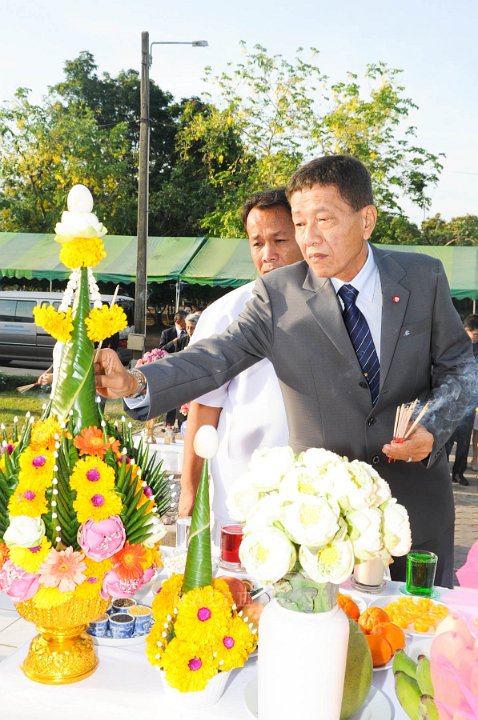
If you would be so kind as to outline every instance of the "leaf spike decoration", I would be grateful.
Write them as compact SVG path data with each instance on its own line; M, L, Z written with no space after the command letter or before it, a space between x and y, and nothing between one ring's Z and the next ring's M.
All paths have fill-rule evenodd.
M194 439L194 449L197 455L204 458L203 465L192 516L186 564L182 589L184 593L196 588L206 587L212 583L211 535L210 528L209 475L208 460L216 454L218 446L217 430L211 425L203 425L197 432Z

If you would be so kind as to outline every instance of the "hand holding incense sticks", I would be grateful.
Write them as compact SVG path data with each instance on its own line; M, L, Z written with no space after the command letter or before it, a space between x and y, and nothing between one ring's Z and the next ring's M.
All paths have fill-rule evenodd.
M418 400L415 400L411 403L406 403L399 406L396 411L392 443L402 443L409 438L430 406L430 402L426 402L412 423L412 418L416 410ZM391 458L387 460L390 462Z

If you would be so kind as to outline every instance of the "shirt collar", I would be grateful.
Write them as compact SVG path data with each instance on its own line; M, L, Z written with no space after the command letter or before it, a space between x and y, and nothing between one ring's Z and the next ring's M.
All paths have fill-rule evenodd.
M374 283L373 281L378 270L371 247L368 244L368 255L365 263L357 275L352 280L347 283L337 278L333 277L330 279L337 294L339 290L344 284L350 284L357 289L359 293L362 293L362 297L367 294L371 296L373 295L374 287Z

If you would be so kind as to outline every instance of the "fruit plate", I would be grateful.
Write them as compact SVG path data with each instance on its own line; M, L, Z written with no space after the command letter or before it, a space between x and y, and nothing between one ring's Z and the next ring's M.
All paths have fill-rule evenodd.
M349 588L343 588L339 587L339 594L350 597L356 604L359 609L360 613L364 612L367 607L367 601L357 593L348 589Z
M365 703L358 712L351 716L349 720L393 720L393 709L385 694L376 688L372 687ZM258 718L257 678L253 678L246 686L244 690L244 698L245 706L250 717L254 719Z
M375 598L369 605L369 607L377 607L384 608L390 604L399 602L401 604L410 602L417 603L421 603L425 601L429 606L445 608L446 610L445 616L448 612L445 604L431 599L425 599L408 596L406 597L399 595L389 595ZM410 624L409 626L403 629L406 634L419 637L433 637L435 633L435 629L428 631L424 631L416 630L414 625ZM437 624L443 618L441 617L437 620Z

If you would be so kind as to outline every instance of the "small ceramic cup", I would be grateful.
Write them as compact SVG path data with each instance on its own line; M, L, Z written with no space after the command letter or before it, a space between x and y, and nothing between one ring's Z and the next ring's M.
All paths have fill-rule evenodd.
M109 621L109 625L112 638L121 639L132 637L134 631L135 619L133 616L125 612L111 614Z
M136 605L136 606L129 608L128 612L134 617L135 621L135 625L134 632L138 635L148 634L151 626L152 618L152 611L149 607L142 605Z
M109 616L105 613L95 620L90 623L87 629L88 633L96 637L104 637L107 633L109 621Z
M129 609L137 604L133 598L118 598L114 600L113 599L111 607L110 614L113 614L119 612L129 612Z

